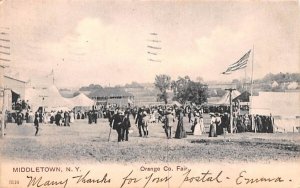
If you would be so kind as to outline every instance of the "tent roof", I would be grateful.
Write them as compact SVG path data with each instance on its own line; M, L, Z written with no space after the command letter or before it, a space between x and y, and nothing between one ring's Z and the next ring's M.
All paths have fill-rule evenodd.
M222 96L220 100L212 104L219 105L230 105L230 99L229 101L230 97L230 93L229 91L225 91L227 92ZM232 99L233 99L240 95L240 92L236 90L233 90L232 93Z
M243 93L233 99L233 102L236 102L238 100L241 102L249 102L249 97L251 94L249 92L245 91Z
M56 86L53 85L47 88L41 89L39 89L27 88L25 91L25 100L29 100L29 104L32 108L34 112L35 111L39 108L37 107L43 106L51 108L58 107L71 107L73 106L72 101L68 99L61 96Z
M72 102L74 106L92 106L94 103L94 101L86 96L85 94L81 93L80 94L75 97L74 97L70 99Z

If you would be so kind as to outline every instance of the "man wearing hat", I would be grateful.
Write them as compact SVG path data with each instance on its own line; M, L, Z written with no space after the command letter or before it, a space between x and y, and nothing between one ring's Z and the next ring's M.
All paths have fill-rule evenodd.
M129 114L130 114L128 110L127 111L126 109L125 114L122 121L123 133L123 140L128 141L129 128L131 127L129 116Z
M228 127L230 123L229 122L229 118L227 113L226 111L223 115L222 117L221 115L221 126L223 130L223 134L224 134L229 130Z
M118 142L120 142L123 140L123 136L122 138L123 134L122 121L123 120L122 117L123 119L122 115L124 115L123 112L122 112L118 110L117 110L115 114L114 114L112 118L112 122L111 124L112 128L116 130L118 135Z
M143 125L143 111L141 108L138 112L135 122L135 124L137 124L139 132L139 136L141 137L143 136L142 133L142 128L145 136L145 131Z
M168 139L171 139L171 134L172 134L171 130L174 122L175 122L174 115L173 117L171 109L168 109L166 113L165 122L165 132Z
M149 134L148 127L148 120L149 122L148 118L147 113L146 111L143 112L142 121L142 128L144 132L144 137L148 137L148 132Z

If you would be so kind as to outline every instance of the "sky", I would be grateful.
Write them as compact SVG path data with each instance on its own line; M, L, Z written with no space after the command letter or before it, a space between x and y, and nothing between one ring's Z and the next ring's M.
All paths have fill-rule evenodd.
M162 74L170 75L174 80L178 77L187 75L194 79L201 77L206 81L214 80L219 81L227 81L251 77L253 61L253 79L261 78L268 73L291 72L300 72L300 7L298 1L245 1L241 2L233 1L120 1L48 0L40 1L28 0L1 0L0 5L0 31L4 31L9 34L0 37L9 38L10 55L0 53L0 57L9 59L7 72L23 79L31 79L48 76L53 68L55 80L55 84L59 87L76 87L91 84L99 84L104 86L122 85L133 81L142 82L154 82L155 75ZM220 74L231 64L237 61L250 49L252 50L246 69L237 71L229 75ZM151 49L146 46L154 46L162 49ZM150 59L159 60L159 62L148 60ZM156 39L161 42L151 42ZM152 56L149 52L158 54Z

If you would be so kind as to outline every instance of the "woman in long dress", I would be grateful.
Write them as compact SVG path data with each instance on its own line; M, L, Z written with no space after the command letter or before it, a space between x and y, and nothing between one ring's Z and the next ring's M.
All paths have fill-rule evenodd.
M223 130L221 125L222 121L221 123L221 118L219 113L217 113L215 114L216 118L215 116L216 130L216 134L219 135L223 134Z
M181 109L179 109L178 119L177 130L176 128L175 138L181 139L182 138L186 138L186 132L183 125L183 110Z
M70 115L70 123L73 123L75 119L74 116L75 116L73 111L71 111L69 115Z
M211 114L211 121L210 126L209 137L217 137L216 130L216 119L214 114Z
M202 132L200 124L200 114L198 112L195 114L194 127L194 135L202 135Z
M206 133L205 130L203 117L201 114L200 116L199 122L200 126L200 129L203 135L204 134Z

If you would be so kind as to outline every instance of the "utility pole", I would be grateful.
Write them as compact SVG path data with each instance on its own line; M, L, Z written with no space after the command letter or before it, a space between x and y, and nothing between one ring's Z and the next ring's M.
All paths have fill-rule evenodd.
M232 134L233 132L233 116L232 101L232 91L237 89L230 88L228 89L224 89L227 91L229 91L230 103L230 130Z

